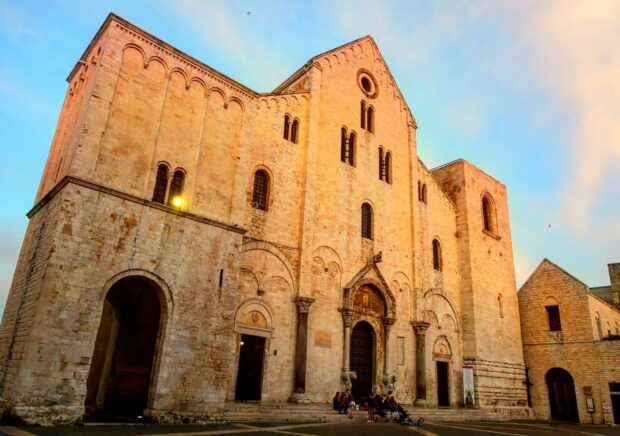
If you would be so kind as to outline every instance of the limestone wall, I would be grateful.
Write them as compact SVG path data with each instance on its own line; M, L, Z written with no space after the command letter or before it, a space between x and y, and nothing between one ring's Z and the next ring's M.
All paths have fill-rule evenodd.
M524 369L515 279L507 195L505 186L465 161L460 160L431 171L433 175L456 206L456 221L462 305L464 363L475 366L476 394L481 405L521 406L525 404ZM493 207L493 231L484 231L482 208L482 197L489 194Z
M590 422L591 418L586 409L584 387L591 387L596 411L593 418L597 424L603 422L602 401L609 398L609 382L618 382L620 375L617 369L620 362L620 353L618 349L618 341L600 341L595 320L595 314L600 312L602 320L611 319L619 313L613 308L589 293L587 286L551 262L545 259L519 291L519 304L520 308L525 361L528 366L531 382L532 409L537 419L550 419L549 396L545 378L548 371L553 368L561 368L569 372L574 381L578 412L580 422ZM558 305L561 322L561 331L550 331L546 305Z
M27 348L22 351L23 360L16 359L11 363L20 370L4 394L14 407L13 411L26 421L39 422L49 413L48 404L58 406L55 419L81 420L91 359L106 292L118 278L134 274L149 277L161 284L166 300L149 403L152 415L179 413L206 415L217 412L226 394L230 371L232 345L230 335L234 315L238 265L241 233L202 223L86 187L69 184L34 216L32 223L49 216L51 253L41 274L46 278L32 289L39 297L32 300L33 327L29 334ZM12 296L21 293L19 279L11 291ZM220 269L224 272L223 287L218 288Z
M592 330L595 338L599 340L608 335L620 335L620 310L615 307L611 306L596 296L589 292L588 297L588 303L590 310L589 314L592 324ZM600 321L602 336L599 335L597 319L600 319Z

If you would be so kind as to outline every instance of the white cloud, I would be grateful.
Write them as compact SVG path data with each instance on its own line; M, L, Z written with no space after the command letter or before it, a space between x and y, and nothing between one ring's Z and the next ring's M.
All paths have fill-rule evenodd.
M569 131L570 143L556 151L568 154L570 166L567 170L567 177L560 193L563 205L557 216L569 220L573 231L588 233L597 208L607 194L618 194L620 189L617 179L620 167L620 2L602 0L595 2L543 2L541 7L529 20L525 38L532 51L532 65L538 85L554 101L557 108L563 108L569 121L565 128Z

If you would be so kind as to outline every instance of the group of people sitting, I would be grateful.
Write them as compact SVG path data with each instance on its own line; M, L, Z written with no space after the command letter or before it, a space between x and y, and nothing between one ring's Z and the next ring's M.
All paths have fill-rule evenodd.
M424 421L421 417L415 423L405 409L395 401L391 391L385 397L378 393L373 395L372 393L367 397L363 397L357 405L350 391L346 392L337 392L333 399L333 408L340 414L348 414L349 419L353 419L353 412L357 410L368 412L368 423L382 421L387 422L391 415L396 422L406 425L414 425L421 426Z

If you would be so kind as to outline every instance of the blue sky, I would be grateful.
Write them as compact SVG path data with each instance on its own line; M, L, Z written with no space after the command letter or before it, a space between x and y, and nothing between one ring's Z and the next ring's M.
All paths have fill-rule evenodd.
M414 1L201 1L195 0L121 1L0 1L0 197L4 199L0 208L0 311L4 305L27 223L26 214L33 202L66 89L66 77L110 10L258 92L270 91L313 56L369 33L374 37L419 124L418 143L420 156L430 168L463 157L497 178L508 186L517 281L519 286L544 256L549 258L592 286L608 284L607 263L620 261L620 31L620 1Z

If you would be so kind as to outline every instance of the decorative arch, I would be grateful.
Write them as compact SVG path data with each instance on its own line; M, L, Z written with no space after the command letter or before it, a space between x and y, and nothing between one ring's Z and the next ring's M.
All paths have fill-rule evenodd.
M288 277L285 278L291 286L293 297L297 295L297 288L293 273L295 270L285 254L277 247L269 243L261 241L248 241L243 244L241 248L241 252L244 253L254 250L265 251L275 256L283 265L288 273Z
M335 249L329 246L325 245L317 246L313 251L312 257L320 257L323 261L325 265L327 265L332 262L337 264L340 271L343 271L342 264L342 260L339 255ZM327 255L322 255L325 251ZM336 260L329 260L333 258Z
M392 291L374 262L366 265L344 288L344 309L353 309L355 298L363 287L374 289L380 295L385 306L385 312L384 316L392 319L396 319L396 299Z
M452 350L449 342L445 334L437 337L433 345L433 360L441 360L448 361L452 359Z
M126 50L130 49L134 49L139 52L142 56L143 60L143 63L146 68L147 64L147 56L143 48L136 44L132 43L127 43L123 48L123 54Z
M196 83L202 87L204 92L204 96L207 96L208 94L208 87L205 81L201 78L194 76L189 81L190 88L193 83Z
M163 66L165 72L168 77L171 69L169 67L165 60L160 57L156 55L153 56L149 57L146 61L144 67L147 68L152 62L156 62Z
M240 334L247 334L269 338L275 337L274 318L274 312L270 305L262 299L252 298L242 303L237 310L235 317L234 327L233 332Z
M174 67L170 69L170 76L171 76L176 73L180 74L185 80L185 88L189 90L189 78L187 72L183 69L179 67Z
M423 307L424 314L428 311L432 311L436 313L442 314L438 321L443 319L443 314L449 314L455 324L457 333L460 329L460 326L456 312L453 305L448 298L446 293L439 289L430 289L424 294L423 299L424 302ZM438 324L438 328L442 328L442 324Z
M223 99L225 103L227 101L227 97L225 92L221 89L217 87L211 87L208 91L208 95L210 95L214 93L218 93Z

